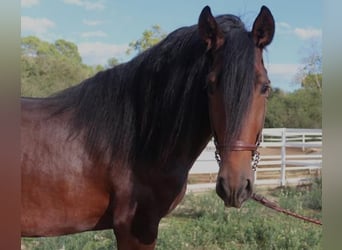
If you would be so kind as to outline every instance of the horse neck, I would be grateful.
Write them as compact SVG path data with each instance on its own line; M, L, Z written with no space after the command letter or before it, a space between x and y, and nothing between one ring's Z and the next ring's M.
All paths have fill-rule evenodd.
M159 109L160 114L155 114L151 119L155 119L158 124L157 125L152 122L146 122L147 117L142 117L143 121L141 122L142 126L145 126L145 136L141 136L144 144L146 140L150 142L146 150L138 150L144 154L144 155L152 153L151 158L162 156L164 162L180 161L189 167L195 160L204 148L210 139L211 135L211 131L208 110L208 100L206 90L202 87L198 87L203 89L195 95L189 94L188 93L189 99L181 100L186 103L185 107L180 108L175 102L165 109ZM154 131L146 134L146 130L151 127L155 130ZM179 125L179 129L174 130L174 127ZM177 121L180 121L181 125L177 124ZM194 88L194 92L199 91Z
M139 158L146 159L145 155L150 154L151 161L156 161L158 156L164 160L172 158L187 158L192 160L196 158L204 147L210 138L211 133L208 110L208 98L205 86L205 81L208 68L208 62L206 57L194 48L189 48L178 51L169 52L173 56L165 57L160 56L158 48L154 48L145 54L139 56L134 60L126 65L132 73L126 75L133 85L135 95L132 97L135 107L137 128L136 132L137 145L136 152ZM154 58L158 58L157 62Z

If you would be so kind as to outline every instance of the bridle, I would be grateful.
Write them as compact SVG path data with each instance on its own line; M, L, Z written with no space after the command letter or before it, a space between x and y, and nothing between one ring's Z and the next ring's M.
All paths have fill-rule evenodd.
M260 154L257 149L260 145L262 134L262 129L264 126L266 114L264 110L263 117L263 123L261 129L257 135L255 144L250 143L242 141L243 140L237 140L230 145L223 144L223 145L219 144L214 128L212 118L211 112L209 112L210 120L210 124L214 139L215 151L215 158L220 168L221 157L220 154L220 150L224 149L228 149L230 151L251 151L252 153L252 159L251 166L253 171L256 171L257 166L260 160ZM266 102L265 104L265 110L266 108Z
M223 144L223 145L218 142L216 134L213 126L211 117L210 116L210 121L211 129L213 134L215 149L215 158L219 166L220 166L221 161L220 150L228 149L230 151L251 151L252 153L252 161L251 166L253 171L256 171L257 166L260 160L260 154L257 150L260 144L261 140L262 133L262 129L259 132L256 138L256 140L255 144L250 143L242 141L243 140L237 140L230 145ZM264 127L265 117L265 113L264 111L263 123L262 128L263 128Z
M211 116L210 119L210 123L214 139L215 149L215 158L220 168L221 162L220 150L224 150L228 149L230 151L252 151L252 159L251 166L253 171L255 172L260 159L260 153L258 152L258 148L261 142L262 134L262 129L258 133L255 144L249 143L241 140L237 140L230 145L222 144L224 145L218 143L217 137L213 126ZM322 225L321 221L304 216L297 214L286 209L281 208L280 206L264 197L255 193L252 193L251 198L257 202L265 206L282 213L304 220L308 222L314 223L318 225ZM263 124L263 129L265 120L265 113L264 111Z
M262 131L260 131L257 137L256 143L254 144L243 142L245 141L238 140L230 146L224 145L219 145L215 135L214 138L214 143L216 148L215 153L215 158L219 166L221 161L220 153L220 149L227 149L227 148L231 151L252 151L252 168L255 172L260 159L260 155L257 150L260 144ZM288 210L281 207L276 203L269 200L265 197L256 193L252 193L251 198L257 202L267 207L277 211L296 218L319 225L323 225L321 221L298 214Z
M255 144L248 143L241 140L239 140L235 141L232 145L220 145L217 140L216 136L214 136L214 142L216 150L215 151L215 158L219 166L220 166L221 159L220 154L220 150L224 149L228 149L230 151L251 151L252 153L252 170L255 171L260 160L260 154L257 150L260 144L262 131L261 133L261 130L258 134L257 139Z

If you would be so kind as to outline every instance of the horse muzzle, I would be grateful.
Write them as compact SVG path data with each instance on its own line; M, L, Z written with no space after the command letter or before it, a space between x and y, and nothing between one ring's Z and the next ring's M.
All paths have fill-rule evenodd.
M244 181L241 181L239 185L233 185L235 186L230 185L228 181L222 177L218 177L216 187L216 192L220 198L224 201L225 206L229 207L233 207L240 208L244 202L245 201L250 198L253 192L253 188L252 183L249 179L245 179Z

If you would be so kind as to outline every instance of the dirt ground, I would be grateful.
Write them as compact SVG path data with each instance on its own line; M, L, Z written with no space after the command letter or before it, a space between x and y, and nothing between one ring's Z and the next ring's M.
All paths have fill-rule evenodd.
M286 154L291 155L311 154L316 154L321 153L321 149L319 148L307 148L303 150L302 148L296 147L288 148L290 147L286 148ZM265 148L261 147L257 150L259 151L261 155L274 155L281 154L281 148L279 147Z

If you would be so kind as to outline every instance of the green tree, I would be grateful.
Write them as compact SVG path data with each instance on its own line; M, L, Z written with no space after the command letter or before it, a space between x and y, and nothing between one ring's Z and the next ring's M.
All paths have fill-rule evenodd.
M322 89L322 73L310 73L303 78L301 82L301 86L305 88L313 88L317 89L321 91Z
M105 67L101 65L97 65L93 67L95 73L101 71L105 70Z
M129 48L126 52L127 54L131 54L133 50L134 52L140 53L151 47L156 44L164 38L166 37L166 33L163 31L159 25L153 25L151 28L144 31L141 38L135 41L130 42L129 44Z
M301 88L288 95L286 99L287 105L287 119L285 127L302 128L322 128L322 95L320 89L314 88Z
M107 64L108 68L111 68L119 64L119 60L117 58L113 57L109 59L108 58Z
M284 127L286 123L287 116L286 111L286 93L280 89L278 88L274 88L268 100L267 111L265 119L265 124L263 125L267 128L271 128Z
M302 87L295 91L288 93L284 92L277 88L270 96L268 104L268 109L265 122L265 127L277 127L300 128L321 128L322 116L322 58L321 51L317 45L317 43L311 43L311 46L308 51L306 56L303 59L303 66L298 70L295 81Z
M319 89L315 88L302 88L293 92L287 93L279 89L275 89L269 98L268 104L268 108L265 121L265 127L271 128L274 127L301 128L322 128L321 120L322 122L322 95Z
M34 36L29 36L21 39L21 43L22 55L27 56L33 57L42 56L58 56L58 52L53 44L43 41L38 38Z
M77 47L74 43L59 39L54 44L55 49L62 55L60 56L64 56L76 62L77 63L81 64L82 60Z
M322 53L321 48L317 45L319 44L312 41L310 46L307 51L307 55L303 57L302 62L303 60L303 65L299 70L296 77L296 81L300 83L302 88L315 88L321 91L322 89Z
M22 38L21 43L21 83L22 81L21 88L22 95L27 96L40 97L47 96L55 92L71 86L78 83L94 74L97 71L103 69L99 67L94 68L83 64L76 45L71 42L60 39L53 43L42 41L39 38L32 36Z

